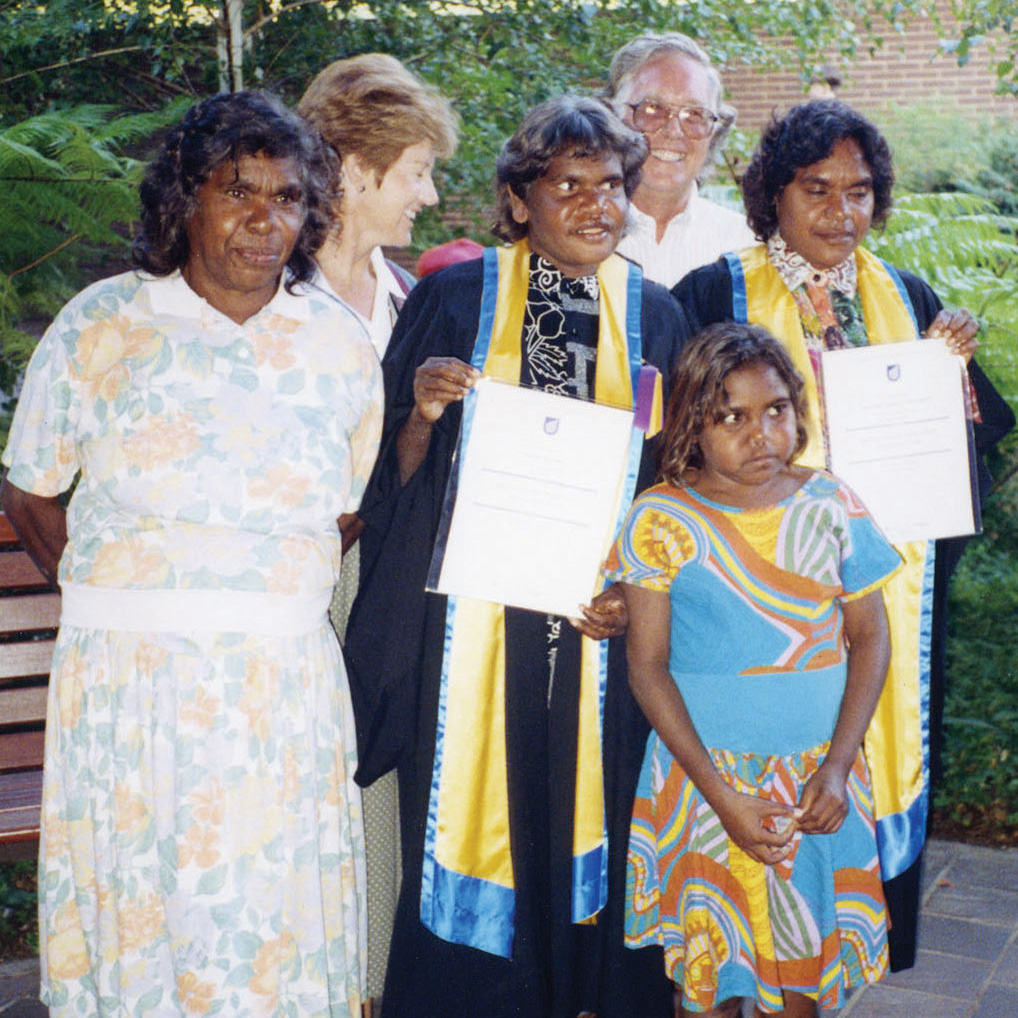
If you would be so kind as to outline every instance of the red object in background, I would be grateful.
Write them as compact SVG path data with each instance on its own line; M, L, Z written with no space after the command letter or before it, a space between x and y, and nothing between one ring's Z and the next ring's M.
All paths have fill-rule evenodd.
M484 249L482 245L466 237L450 241L429 249L421 254L416 264L416 273L419 279L427 275L454 263L472 260L481 257Z

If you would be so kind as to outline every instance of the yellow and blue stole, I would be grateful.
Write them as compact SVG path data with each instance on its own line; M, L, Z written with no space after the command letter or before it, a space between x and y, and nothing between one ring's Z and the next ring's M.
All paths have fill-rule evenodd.
M504 605L458 597L448 597L433 773L426 826L421 897L421 922L440 938L511 958L515 907L506 758L505 705L506 663ZM617 530L633 498L644 437L660 429L661 408L660 378L642 371L641 316L642 273L636 267L614 255L599 266L600 310L595 372L596 401L622 406L653 406L648 419L634 425L626 472L618 494ZM607 837L604 810L601 752L602 719L607 665L607 642L582 638L573 846L572 921L590 920L605 905L607 894ZM471 363L486 375L519 384L523 322L529 283L530 246L523 240L511 247L484 251L480 320ZM460 448L470 432L474 402L469 395L464 403ZM605 554L614 536L605 534Z
M885 685L865 740L865 753L872 777L882 875L886 881L903 872L917 858L925 840L929 775L929 685L933 602L934 542L920 541L895 545L906 564L883 589L891 636L891 661ZM795 299L767 257L765 245L726 256L732 279L734 320L761 325L782 341L804 381L810 414L808 444L798 461L809 467L826 467L820 400ZM868 341L872 345L920 338L913 307L900 277L893 268L861 248L856 250L858 285Z

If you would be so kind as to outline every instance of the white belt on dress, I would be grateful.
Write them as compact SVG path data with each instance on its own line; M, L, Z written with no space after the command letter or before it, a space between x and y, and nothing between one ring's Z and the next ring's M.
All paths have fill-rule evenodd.
M61 625L87 629L141 632L239 632L275 637L302 636L325 624L332 593L330 589L318 594L294 596L252 591L193 589L127 589L96 587L85 584L63 583L62 589Z

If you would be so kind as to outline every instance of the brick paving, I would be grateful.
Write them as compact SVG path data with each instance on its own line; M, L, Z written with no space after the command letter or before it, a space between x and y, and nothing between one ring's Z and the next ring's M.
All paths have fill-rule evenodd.
M917 966L853 994L846 1007L837 1013L837 1018L1018 1018L1018 848L1000 850L933 840L927 848ZM38 1000L38 963L33 960L0 963L0 1017L5 1018L48 1018L47 1010Z
M1018 1018L1018 848L1001 850L933 840L927 850L916 967L856 992L838 1018Z

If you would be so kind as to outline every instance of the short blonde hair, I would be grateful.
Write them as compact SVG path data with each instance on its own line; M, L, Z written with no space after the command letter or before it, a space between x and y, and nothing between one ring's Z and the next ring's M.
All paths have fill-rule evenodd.
M298 105L298 112L316 128L341 159L348 154L356 154L381 178L408 146L427 140L433 143L437 156L445 159L454 153L457 141L457 118L448 101L432 86L422 81L395 58L384 54L371 53L336 61L325 67L312 81Z

